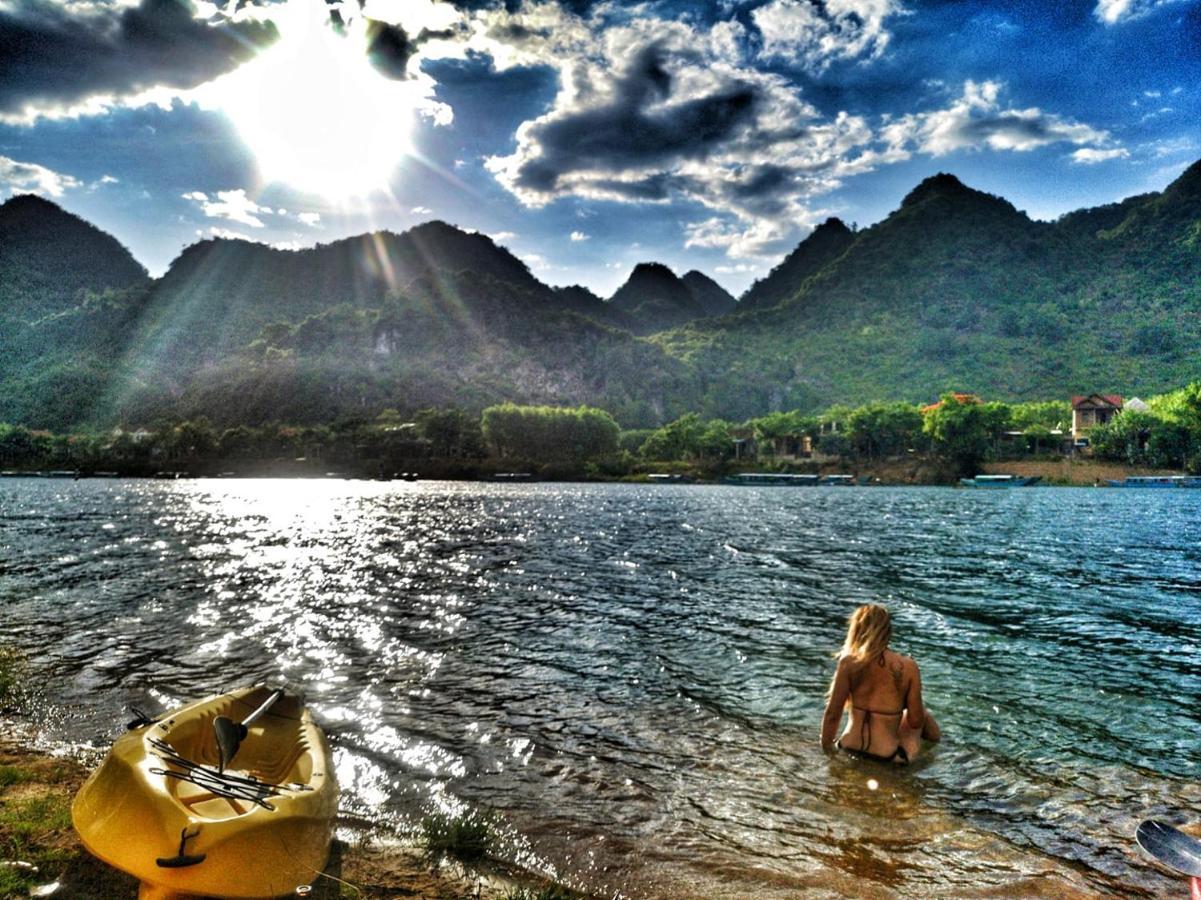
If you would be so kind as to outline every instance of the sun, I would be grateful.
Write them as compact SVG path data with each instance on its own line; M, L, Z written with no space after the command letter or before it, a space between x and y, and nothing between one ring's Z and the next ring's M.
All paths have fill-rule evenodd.
M414 111L412 89L406 81L385 78L369 63L362 29L351 27L340 32L331 27L323 3L291 2L273 17L282 37L254 60L208 85L201 102L226 114L256 158L263 179L334 199L347 199L386 189L392 175L410 148L410 134Z

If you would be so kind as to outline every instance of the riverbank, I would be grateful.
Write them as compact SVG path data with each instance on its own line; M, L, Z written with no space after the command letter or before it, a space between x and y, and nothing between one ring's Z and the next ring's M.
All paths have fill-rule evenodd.
M30 470L5 470L0 476L70 480L128 477L166 480L222 478L289 478L394 481L540 482L649 483L654 474L679 476L688 483L715 484L735 473L853 475L862 485L919 486L956 486L961 473L952 464L935 457L909 456L867 461L831 458L822 460L786 459L740 465L669 462L619 466L542 464L528 460L490 460L471 465L459 461L437 464L413 462L410 467L397 473L380 474L360 469L335 470L319 464L270 461L242 466L152 471L144 470L89 472ZM1179 476L1179 471L1126 465L1083 457L1020 458L981 463L979 473L1039 476L1045 486L1104 486L1109 479L1119 480L1133 476Z
M70 805L90 769L74 757L38 747L33 733L0 735L0 898L39 896L70 898L74 900L134 900L139 888L136 879L99 861L85 850L71 825ZM331 858L320 878L314 880L310 896L316 900L382 900L401 896L421 900L567 900L583 896L541 882L529 873L506 870L484 863L468 867L450 858L434 863L422 848L377 830L367 823L340 820Z

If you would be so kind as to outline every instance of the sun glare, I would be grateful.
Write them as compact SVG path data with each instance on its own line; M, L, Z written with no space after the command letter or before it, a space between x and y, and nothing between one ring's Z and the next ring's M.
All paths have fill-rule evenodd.
M368 62L362 30L354 27L341 34L330 27L323 5L305 1L289 3L275 21L282 37L256 59L208 86L201 102L228 115L255 156L265 182L279 182L333 199L361 196L387 187L389 179L408 149L413 106L408 82L385 78Z

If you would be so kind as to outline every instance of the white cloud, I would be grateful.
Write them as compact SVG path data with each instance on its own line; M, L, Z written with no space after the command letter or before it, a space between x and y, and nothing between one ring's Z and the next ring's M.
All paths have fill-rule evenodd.
M573 231L570 235L570 240L573 242L582 242L590 239L590 235L584 233L579 231Z
M80 188L81 182L69 175L57 172L37 164L18 161L5 156L0 156L0 190L9 194L20 193L32 193L55 197L61 197L66 190Z
M1118 24L1148 15L1158 8L1167 5L1182 2L1184 0L1098 0L1093 13L1096 19L1106 25L1113 25Z
M872 59L882 55L890 40L890 34L885 27L885 20L905 12L896 0L827 0L823 4L811 0L774 0L752 12L751 18L762 36L764 57L789 61L817 73L824 71L833 61L860 58Z
M511 240L517 236L514 232L508 231L497 231L499 232L489 233L487 236L496 243L500 243L506 241Z
M239 240L254 242L253 239L240 232L216 226L211 226L207 231L207 237L218 239ZM206 232L201 229L197 229L196 234L202 238L206 236Z
M319 213L313 212L303 212L296 215L297 220L304 224L314 228L319 227L321 217Z
M428 215L434 211L427 207L418 205L411 208L410 213L414 215Z
M964 84L963 94L944 109L911 114L887 123L880 132L887 149L900 158L915 151L940 156L959 150L987 148L992 150L1021 152L1059 143L1068 143L1082 147L1101 148L1112 143L1108 133L1036 108L1002 108L1000 101L1002 83L994 81L968 82Z
M255 228L265 227L263 222L258 216L262 214L271 214L272 210L268 207L260 206L248 197L244 189L226 191L218 191L213 199L202 192L196 191L183 194L183 198L199 204L201 210L207 217L225 219Z
M1124 148L1099 149L1095 148L1080 148L1071 154L1072 161L1078 164L1091 165L1115 159L1124 159L1130 156L1129 151Z

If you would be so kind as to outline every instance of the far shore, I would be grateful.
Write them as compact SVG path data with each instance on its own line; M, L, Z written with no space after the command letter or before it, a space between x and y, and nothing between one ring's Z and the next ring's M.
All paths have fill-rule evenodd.
M644 463L629 468L513 460L448 461L438 460L415 460L396 471L381 471L377 466L357 464L334 466L315 461L270 460L154 469L144 467L122 470L52 470L19 467L0 471L0 477L65 479L140 478L163 480L210 478L350 479L400 482L438 480L515 483L526 482L613 482L644 483L654 481L653 475L678 476L680 480L700 484L717 484L736 473L760 473L854 475L858 486L957 486L962 474L1011 474L1024 477L1039 476L1043 486L1106 486L1109 481L1135 476L1167 476L1183 474L1177 471L1125 465L1086 457L1061 457L1021 458L983 462L971 472L961 472L945 460L922 455L872 460L782 458L745 463L729 462L718 464L676 462Z

